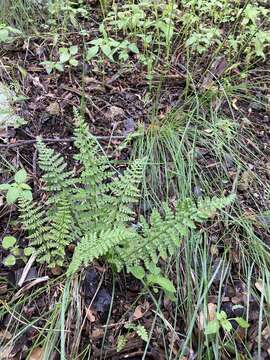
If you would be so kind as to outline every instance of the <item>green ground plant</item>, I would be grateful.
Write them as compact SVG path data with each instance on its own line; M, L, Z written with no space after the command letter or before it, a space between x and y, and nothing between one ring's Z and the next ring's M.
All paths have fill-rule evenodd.
M182 237L188 236L189 229L194 229L196 224L202 222L215 215L216 211L230 204L235 199L233 195L226 198L218 198L199 200L196 204L189 199L175 203L175 212L168 205L163 204L162 213L153 209L149 221L141 215L137 226L130 226L135 219L135 214L132 208L138 202L140 195L139 187L142 179L142 171L145 160L135 160L126 171L123 176L114 176L111 181L112 174L107 158L100 155L94 138L90 136L87 125L77 113L76 117L75 144L79 151L75 158L83 167L79 178L75 178L72 172L66 170L67 165L61 155L46 147L40 138L38 142L39 164L44 173L43 177L49 197L44 210L20 193L15 196L19 198L20 219L25 229L29 234L28 238L31 246L35 249L38 261L45 262L51 267L63 266L65 257L65 248L77 238L80 239L68 270L68 275L73 275L82 265L86 266L94 260L103 257L114 267L119 271L124 267L138 278L144 278L144 268L150 275L146 277L147 284L157 284L170 293L174 293L174 287L161 276L158 266L159 257L165 259L175 253L180 244Z
M78 48L77 44L72 46L68 47L60 47L58 51L59 53L59 61L45 61L41 62L41 65L44 66L48 74L49 74L55 70L62 72L64 71L65 67L71 66L74 67L78 66L79 61L75 58L78 53Z

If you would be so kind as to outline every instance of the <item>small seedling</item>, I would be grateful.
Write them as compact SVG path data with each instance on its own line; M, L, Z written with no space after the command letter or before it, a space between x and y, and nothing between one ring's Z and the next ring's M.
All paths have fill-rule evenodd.
M4 24L0 24L0 43L7 43L11 42L14 38L14 35L21 35L22 33L18 29L8 26Z
M75 67L78 65L78 59L77 61L76 56L78 53L78 46L72 46L68 48L67 47L63 47L59 48L59 61L56 62L52 61L45 61L41 62L41 64L46 70L48 74L49 74L55 70L62 72L64 71L64 69L65 65L69 65Z
M16 202L19 197L21 197L25 199L26 200L32 200L32 193L31 188L27 183L26 185L27 178L27 174L25 170L21 168L15 175L14 179L15 181L11 184L0 184L0 191L7 191L6 198L6 200L8 205L13 204Z
M222 311L216 313L216 319L209 321L205 328L205 335L213 335L218 334L220 329L222 328L226 333L230 333L233 329L233 327L231 323L232 320L236 321L241 328L248 328L249 324L246 320L241 317L229 318L228 320L227 315L224 311Z
M2 241L2 245L3 249L9 252L8 256L4 258L3 263L5 266L9 267L14 266L16 262L16 258L21 257L26 263L28 257L33 253L34 249L31 247L26 247L24 250L20 249L18 245L16 245L17 239L13 236L5 236Z
M113 62L115 61L113 56L117 53L120 61L126 61L129 56L129 51L135 54L139 54L139 50L136 44L132 43L127 40L119 41L114 40L114 39L109 37L103 25L101 25L100 30L103 36L97 39L90 41L91 46L87 51L86 56L86 60L89 61L95 57L101 52Z
M131 270L132 275L143 282L144 283L148 286L153 287L154 292L158 292L158 287L162 289L168 297L172 300L176 299L175 298L174 293L175 295L176 290L172 282L167 278L161 275L161 269L154 264L148 266L150 271L147 275L144 269L142 266L134 266Z

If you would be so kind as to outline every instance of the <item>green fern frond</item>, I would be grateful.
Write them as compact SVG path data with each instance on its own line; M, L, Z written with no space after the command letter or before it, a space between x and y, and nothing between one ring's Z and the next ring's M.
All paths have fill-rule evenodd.
M66 170L67 165L62 156L46 146L43 142L41 138L37 138L37 147L39 156L38 157L38 164L41 169L44 173L43 177L42 177L46 184L46 188L45 189L49 192L58 192L69 188L74 183L71 179L73 174L71 171Z
M140 196L140 191L139 187L141 183L142 179L143 172L143 168L145 164L145 159L137 159L131 164L122 176L113 181L110 185L110 189L112 193L112 210L113 214L112 219L117 222L119 221L126 222L134 220L135 214L132 208L133 205L138 203Z
M108 254L112 248L124 242L131 231L125 228L118 227L110 230L102 230L99 235L95 232L91 232L83 237L80 242L77 246L71 263L68 270L68 276L73 274L84 264L86 267L92 261L96 258L102 257Z
M24 229L28 231L28 236L26 237L30 240L30 245L35 248L38 255L42 246L44 242L44 238L49 229L48 225L47 227L48 219L45 210L40 206L30 200L27 200L21 197L20 197L18 201L19 210L20 214L19 218L22 224Z
M44 254L40 259L41 262L46 261L50 267L61 266L63 265L65 258L65 249L70 243L73 239L72 235L73 225L73 218L71 210L72 207L67 195L68 194L62 193L60 198L59 198L56 211L50 216L50 228L49 232L45 236L43 246L40 252Z

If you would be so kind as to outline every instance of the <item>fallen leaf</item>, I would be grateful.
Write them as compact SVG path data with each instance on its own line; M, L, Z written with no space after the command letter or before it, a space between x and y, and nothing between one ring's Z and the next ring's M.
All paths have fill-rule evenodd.
M86 307L86 316L88 320L92 323L95 322L96 318L92 310L88 307Z
M240 190L244 191L248 189L252 183L253 182L254 176L252 172L248 170L247 170L245 171L244 171L239 181L238 186L239 190Z
M261 281L257 281L256 283L255 281L255 286L257 289L258 290L262 293L264 293L264 291L263 286Z
M236 104L238 100L239 99L234 98L232 101L232 107L236 110L238 111L239 109Z
M63 270L61 267L53 267L55 268L51 268L51 271L53 275L57 276L62 274Z
M125 113L123 109L119 107L115 106L111 106L106 114L106 117L109 119L114 119L119 117L123 117Z
M133 316L134 320L135 320L139 319L143 317L144 313L141 306L139 304L135 309Z
M5 330L1 330L0 333L0 339L4 340L8 340L12 339L12 335L9 331Z
M212 321L216 319L216 313L217 305L213 303L209 303L208 306L208 321Z
M60 111L61 111L59 104L57 102L53 102L48 106L46 107L46 111L51 115L56 116L60 115Z
M33 349L31 353L30 352L29 360L42 360L43 358L44 352L43 348L39 347L38 347L34 349Z

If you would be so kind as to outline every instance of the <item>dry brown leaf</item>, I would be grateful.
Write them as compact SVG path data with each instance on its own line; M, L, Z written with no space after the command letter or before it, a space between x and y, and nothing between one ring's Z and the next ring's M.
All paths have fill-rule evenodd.
M86 316L87 318L91 323L95 322L96 318L92 310L90 309L92 308L86 307Z
M138 305L135 309L133 316L134 320L136 320L142 318L144 314L143 310L141 306L142 305Z
M51 268L51 271L53 275L57 276L62 274L63 270L62 268L57 266L58 267Z
M253 181L254 177L253 173L251 171L247 170L248 171L244 171L240 179L238 186L239 190L245 191L246 190L250 187Z
M208 306L208 321L210 321L215 320L216 316L216 313L217 305L213 303L209 303Z
M13 349L13 347L11 344L10 346L4 347L2 347L1 352L0 359L2 360L6 360L14 358L15 354L12 353Z
M257 289L258 290L262 293L264 293L264 291L263 286L261 281L257 281L256 283L255 281L255 286Z
M12 338L12 334L7 330L1 330L0 333L0 339L5 340L10 340Z
M51 115L57 116L60 115L61 110L59 104L56 102L52 102L46 109L47 112Z
M238 100L239 99L234 98L232 101L232 107L236 110L238 111L239 109L236 104Z
M44 352L43 348L39 347L38 347L34 349L33 349L29 357L29 360L42 360L43 358Z
M199 314L198 323L198 327L200 331L204 331L203 330L205 326L205 322L206 322L204 311L201 311Z

